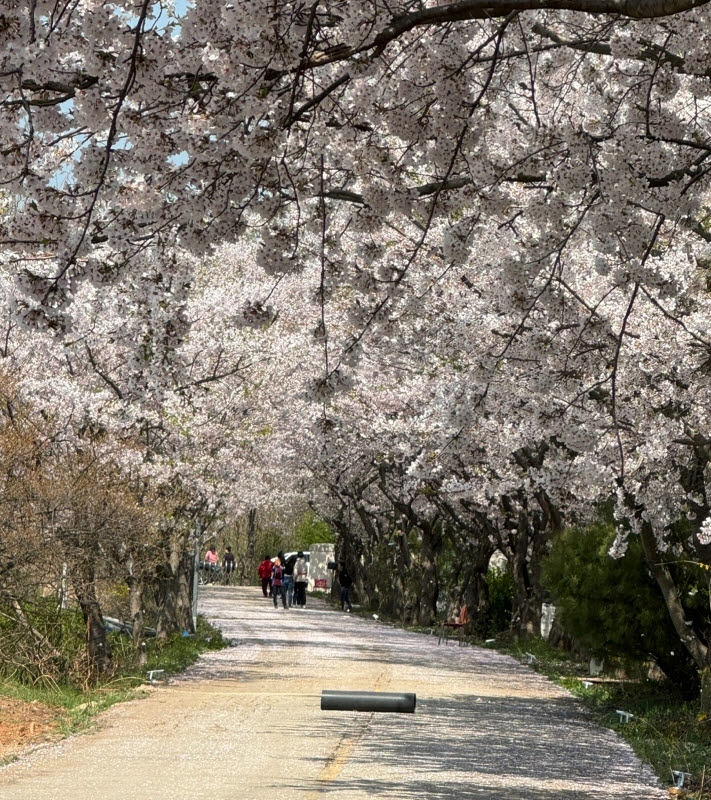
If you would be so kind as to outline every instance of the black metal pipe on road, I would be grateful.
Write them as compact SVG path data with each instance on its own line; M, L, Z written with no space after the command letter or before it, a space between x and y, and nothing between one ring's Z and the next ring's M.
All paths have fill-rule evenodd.
M416 701L416 695L412 693L393 693L357 691L323 690L321 697L321 711L349 711L372 712L415 713Z

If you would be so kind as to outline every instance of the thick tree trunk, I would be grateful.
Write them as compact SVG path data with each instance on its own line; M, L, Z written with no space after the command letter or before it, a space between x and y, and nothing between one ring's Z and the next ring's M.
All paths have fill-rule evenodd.
M530 529L529 522L526 514L521 512L511 564L514 583L514 619L518 635L523 637L540 636L542 611L543 590L541 584L541 561L544 550L545 542L543 535Z
M192 559L187 550L187 531L172 531L169 558L160 568L157 578L156 597L158 608L157 635L160 639L184 631L194 632L192 617L190 580Z
M406 532L400 532L396 537L398 553L396 559L394 582L394 613L403 625L410 625L416 616L416 604L413 600L413 594L411 584L412 561L407 534Z
M110 645L107 638L104 621L100 605L96 595L94 565L85 563L76 568L73 576L75 592L85 621L87 633L87 652L91 666L100 674L106 672L111 665L112 657Z
M166 571L158 578L158 608L157 635L160 639L183 631L194 632L191 609L189 589L189 578L184 568L179 568L176 574Z
M379 589L376 585L374 578L374 569L363 569L357 571L356 578L356 590L360 603L370 609L376 609L379 605ZM367 545L370 543L361 543L361 553L359 557L363 557L363 563L371 565L375 563L375 558L373 554L372 548Z
M542 593L530 584L525 567L515 574L515 618L518 635L522 637L540 636L542 611Z
M359 564L364 563L371 566L374 562L374 551L380 539L378 527L360 504L354 501L353 506L366 534L366 537L352 537L349 522L341 518L330 521L332 525L339 533L338 543L336 551L339 555L339 559L345 560L347 564ZM386 592L378 584L372 568L370 569L358 569L351 572L354 578L355 590L360 603L369 607L385 610L389 601L389 588L385 586Z
M517 603L518 609L518 634L523 637L536 636L540 636L541 626L542 593L534 591L534 587L528 586L519 592L519 599Z
M422 532L421 555L420 561L421 573L420 582L418 624L428 626L432 624L436 616L439 587L437 568L437 558L442 546L442 535L438 528L430 525L425 525L421 528Z
M488 537L483 537L471 554L467 570L465 587L462 599L462 603L467 606L469 621L466 631L481 637L486 636L489 623L490 609L490 596L487 575L491 558L495 549L494 545L489 541ZM469 552L473 549L469 547Z
M482 638L487 632L487 627L489 620L490 603L489 588L485 569L475 568L471 574L463 598L463 604L467 606L469 619L468 630Z
M158 608L156 631L158 638L163 638L180 631L178 604L178 589L176 577L165 565L160 570L157 580L156 600Z
M548 644L552 647L567 651L573 651L575 646L573 640L561 625L558 615L557 614L552 623L548 638Z
M654 659L657 665L677 689L684 699L691 700L699 696L699 691L702 684L702 677L707 668L699 673L691 659L685 658L679 658L679 654L685 651L677 650L676 657L668 653L653 653ZM702 692L702 705L711 705L704 696L707 692Z
M180 627L180 631L186 631L190 633L195 633L192 616L192 570L193 557L185 553L181 560L178 576L178 588L179 594L178 603Z
M706 667L700 671L700 690L701 708L703 712L707 714L711 713L711 667Z
M255 573L257 568L256 555L256 516L257 512L255 508L251 508L248 513L247 528L247 533L246 556L243 565L242 573L241 577L242 581L246 580L247 572L250 576Z
M660 589L676 632L699 670L709 672L709 649L694 630L686 616L675 582L658 549L654 533L649 523L643 523L641 527L640 536L644 554L650 572L655 579ZM711 710L711 691L707 693L708 700L704 699L708 704ZM705 680L702 674L702 685Z
M406 600L405 595L405 589L401 575L396 571L393 577L392 583L386 596L388 599L384 606L384 610L390 613L393 617L402 621L405 617Z

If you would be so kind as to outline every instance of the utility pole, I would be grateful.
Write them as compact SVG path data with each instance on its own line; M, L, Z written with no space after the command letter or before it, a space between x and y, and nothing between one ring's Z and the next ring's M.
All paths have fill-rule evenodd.
M194 556L193 565L192 598L192 619L194 632L197 632L198 596L198 575L200 552L200 541L201 529L199 521L196 520L194 536Z
M59 610L65 610L69 607L68 592L68 566L65 561L62 565L58 596L59 596Z

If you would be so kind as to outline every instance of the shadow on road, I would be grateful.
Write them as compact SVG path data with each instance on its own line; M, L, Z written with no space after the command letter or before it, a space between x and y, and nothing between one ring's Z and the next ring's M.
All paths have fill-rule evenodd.
M374 797L417 798L424 800L459 800L463 798L489 798L499 800L598 800L618 797L627 800L649 800L649 774L628 758L611 756L610 737L615 735L591 723L567 698L553 701L504 698L480 698L464 695L444 699L419 701L416 715L373 715L342 775L330 781L314 781L308 788L299 782L299 788L326 794L339 791ZM325 728L342 737L357 725L360 715L339 713L324 716L315 730L303 729L300 734L323 733ZM377 763L379 772L394 774L392 779L363 777L364 768Z
M342 689L357 685L358 675L376 675L386 669L393 684L400 686L416 679L422 688L415 715L318 712L314 695L303 699L310 707L295 726L279 724L280 737L341 743L330 760L302 753L303 769L269 779L275 793L288 798L328 795L428 800L604 800L649 800L666 796L649 771L612 731L597 726L566 692L510 657L485 648L437 646L437 638L334 612L310 615L300 611L273 612L266 600L243 605L234 621L219 622L240 648L269 663L268 682L288 694L290 682L320 675L341 681ZM242 663L232 655L212 654L198 666L200 677L237 680L248 690L250 682L264 682L267 675L259 662ZM308 659L308 670L299 669L299 659ZM289 699L288 707L293 713L295 700Z

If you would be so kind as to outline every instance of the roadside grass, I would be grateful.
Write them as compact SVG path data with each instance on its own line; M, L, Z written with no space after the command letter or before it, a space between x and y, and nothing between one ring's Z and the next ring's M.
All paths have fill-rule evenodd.
M690 800L711 799L711 717L702 713L699 700L684 700L675 687L668 682L645 679L617 681L602 675L591 679L588 674L588 665L575 661L569 654L552 648L542 638L518 641L499 636L494 643L487 645L529 664L529 653L535 658L529 666L569 690L600 724L614 730L631 745L638 757L649 764L663 783L671 787L675 785L674 771L690 773L692 778L685 780L684 791L678 794ZM627 722L621 721L618 710L633 714Z
M222 636L221 631L208 623L204 618L198 616L196 634L189 636L176 634L163 640L155 638L146 638L146 664L138 669L133 662L133 651L130 638L120 634L111 634L114 659L119 668L117 679L144 681L148 671L162 669L166 678L182 671L195 662L202 653L213 650L220 650L230 645Z
M86 729L95 715L118 702L129 699L135 695L134 689L126 687L113 687L108 683L83 690L79 687L70 685L41 685L31 686L4 679L0 684L0 695L28 703L39 703L55 711L55 719L59 732L64 736Z
M9 678L0 678L0 695L30 703L40 703L56 711L55 719L60 735L65 736L90 728L96 715L117 703L144 695L148 670L164 670L163 677L168 677L184 670L206 651L222 649L230 645L223 638L221 632L202 618L198 617L197 633L191 636L174 635L163 640L146 639L146 665L139 668L135 665L130 637L115 633L109 635L114 657L114 666L111 675L87 685L41 680L31 684Z

